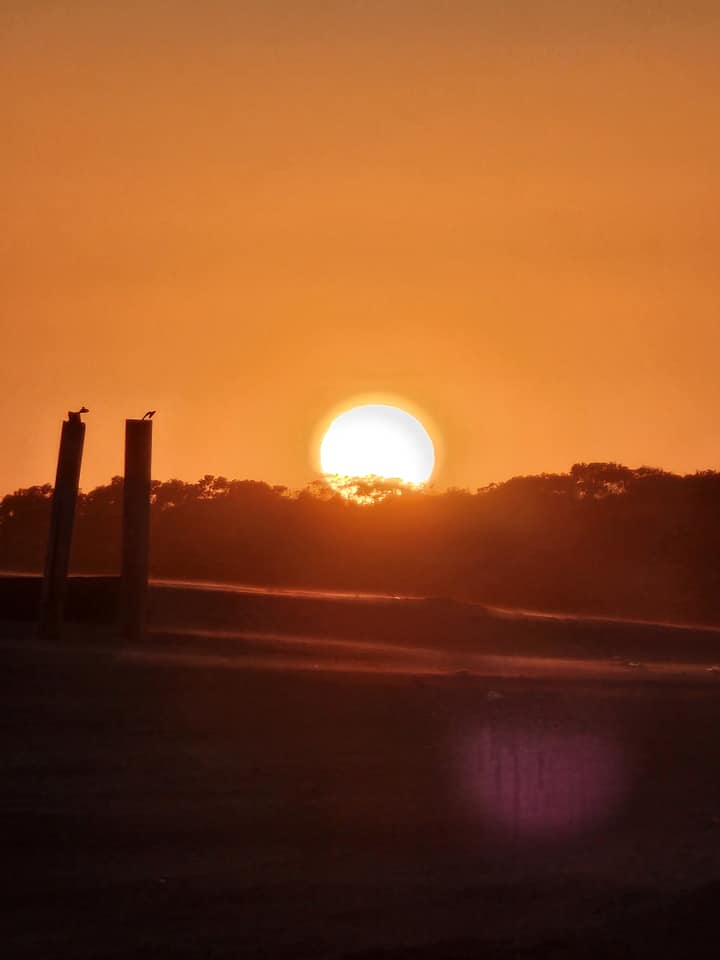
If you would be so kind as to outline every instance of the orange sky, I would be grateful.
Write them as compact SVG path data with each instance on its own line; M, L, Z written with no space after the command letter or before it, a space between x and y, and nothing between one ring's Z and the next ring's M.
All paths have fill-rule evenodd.
M154 475L194 479L207 472L301 486L314 476L309 447L317 423L347 397L396 395L429 414L444 449L437 484L474 487L515 474L565 469L576 460L609 459L687 471L720 465L720 123L720 7L714 2L483 0L202 0L5 0L0 6L1 188L3 196L0 492L53 478L59 422L69 406L90 406L82 484L91 487L122 471L122 419L157 407Z

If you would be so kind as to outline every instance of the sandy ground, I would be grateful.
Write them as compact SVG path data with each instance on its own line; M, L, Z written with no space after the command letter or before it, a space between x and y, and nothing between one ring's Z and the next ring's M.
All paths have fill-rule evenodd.
M0 648L3 863L3 956L28 958L167 957L389 958L713 956L720 874L720 682L712 667L714 648L658 627L628 628L606 624L588 640L557 623L534 625L524 618L501 622L502 633L438 636L418 623L417 633L392 636L384 629L334 634L338 614L296 616L267 607L233 626L224 613L203 629L195 601L176 595L155 605L153 634L133 649L98 628L74 628L58 647L38 644L28 629L4 623ZM653 629L663 656L647 657ZM553 630L563 657L550 657Z

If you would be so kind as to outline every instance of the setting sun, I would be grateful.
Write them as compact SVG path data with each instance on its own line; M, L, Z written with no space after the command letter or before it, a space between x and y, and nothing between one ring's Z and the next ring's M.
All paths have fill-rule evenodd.
M370 404L351 408L335 418L325 434L320 447L320 460L323 473L333 476L350 477L374 476L387 479L398 479L406 483L421 484L428 480L434 468L435 456L432 440L420 421L400 408L382 404Z

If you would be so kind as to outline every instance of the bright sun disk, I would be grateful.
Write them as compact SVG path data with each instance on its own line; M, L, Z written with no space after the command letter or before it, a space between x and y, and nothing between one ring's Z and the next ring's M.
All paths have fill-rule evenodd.
M432 440L420 421L400 408L382 404L368 404L347 410L334 419L324 436L320 448L320 461L323 474L354 478L375 476L386 479L398 479L406 483L423 484L430 478L434 467L435 455Z

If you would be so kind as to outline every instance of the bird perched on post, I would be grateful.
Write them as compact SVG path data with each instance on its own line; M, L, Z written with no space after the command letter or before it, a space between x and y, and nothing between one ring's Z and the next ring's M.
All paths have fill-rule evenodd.
M150 420L155 415L156 411L154 410L150 410L145 413L141 419L144 420Z
M73 421L78 421L81 419L81 415L90 411L83 405L79 410L75 411L68 411L68 420Z

